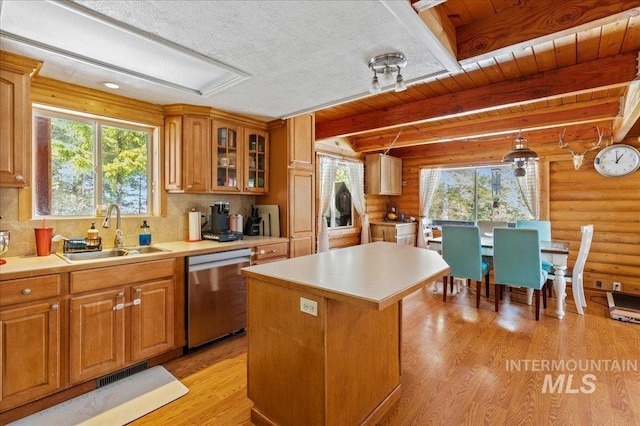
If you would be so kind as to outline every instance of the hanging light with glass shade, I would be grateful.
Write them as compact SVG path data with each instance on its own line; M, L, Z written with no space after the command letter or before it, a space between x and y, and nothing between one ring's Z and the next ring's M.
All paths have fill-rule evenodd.
M525 167L528 161L538 161L539 157L533 150L529 149L527 139L521 136L521 132L519 130L518 136L512 141L511 150L502 157L502 162L507 163L512 163L515 168L514 173L516 177L521 177L526 175Z
M407 60L403 53L396 52L375 56L369 62L369 67L374 73L374 75L370 85L369 92L373 94L381 92L381 84L388 85L393 83L394 81L393 73L397 72L394 89L397 93L406 90L407 86L401 73L401 69L406 65Z

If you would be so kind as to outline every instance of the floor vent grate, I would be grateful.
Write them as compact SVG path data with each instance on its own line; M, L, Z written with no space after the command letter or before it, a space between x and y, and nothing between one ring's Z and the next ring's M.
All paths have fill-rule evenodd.
M113 373L106 376L96 379L96 388L102 387L117 381L135 374L145 370L149 368L147 360L144 362Z

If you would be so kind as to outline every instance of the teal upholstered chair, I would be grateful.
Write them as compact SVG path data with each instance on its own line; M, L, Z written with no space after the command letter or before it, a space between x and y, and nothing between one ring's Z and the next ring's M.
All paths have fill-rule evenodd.
M517 287L523 287L534 290L536 319L539 320L540 300L540 291L544 288L548 274L541 266L540 244L537 230L533 229L501 228L494 228L494 257L493 262L495 286L495 309L498 313L499 300L502 296L502 291L505 285ZM546 294L543 290L544 307L546 308Z
M551 241L551 222L542 220L516 220L516 228L537 229L539 237L539 241ZM546 260L542 260L541 263L543 269L549 274L552 270L553 263Z
M443 277L443 301L446 301L447 289L447 278L453 283L453 277L460 277L476 281L476 307L478 308L480 303L481 283L484 277L486 281L486 291L488 297L489 289L489 276L490 264L482 260L482 255L479 228L475 226L443 226L442 231L442 244L443 258L450 267L450 277Z

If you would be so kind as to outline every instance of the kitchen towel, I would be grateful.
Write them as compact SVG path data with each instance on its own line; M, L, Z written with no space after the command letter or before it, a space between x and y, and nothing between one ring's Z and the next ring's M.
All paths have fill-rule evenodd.
M201 216L200 212L196 211L190 211L189 214L189 234L188 241L201 241Z

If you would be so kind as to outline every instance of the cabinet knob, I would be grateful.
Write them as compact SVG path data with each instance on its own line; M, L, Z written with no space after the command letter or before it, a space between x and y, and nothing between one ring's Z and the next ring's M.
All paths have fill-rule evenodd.
M191 189L192 187L192 185L187 185L187 189Z
M53 304L50 306L50 310L55 311L57 311L59 308L59 304Z
M135 288L134 291L136 293L141 293L141 289L139 288Z
M269 253L276 253L276 250L274 249L269 251L271 252Z
M27 288L23 289L22 293L25 295L27 295L31 294L32 290L30 288Z
M20 174L19 174L15 176L15 180L20 182L24 181L24 176Z
M117 297L124 297L124 291L120 291L119 293L118 291Z
M263 249L259 251L259 254L264 255L265 254L265 250Z

